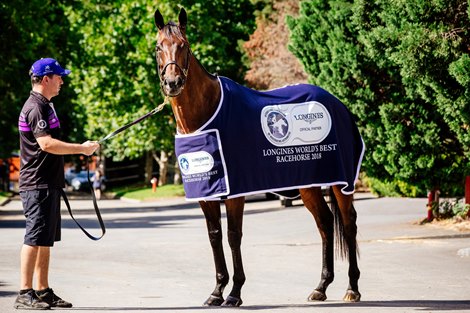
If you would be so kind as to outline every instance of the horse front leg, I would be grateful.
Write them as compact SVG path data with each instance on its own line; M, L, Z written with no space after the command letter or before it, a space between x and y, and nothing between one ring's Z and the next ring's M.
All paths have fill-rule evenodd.
M326 292L327 289L334 279L334 217L322 195L321 189L316 187L305 189L300 189L301 197L305 206L313 216L320 234L322 241L322 265L321 278L318 285L308 297L308 301L324 301L327 299Z
M217 201L201 201L200 205L205 217L207 226L208 234L213 253L216 272L216 285L214 290L209 297L203 304L207 306L220 306L224 302L223 293L225 287L228 283L229 279L229 274L227 268L223 249L220 203Z
M225 306L236 307L240 306L243 302L241 298L241 290L245 280L245 275L243 267L241 251L242 228L243 222L243 215L245 200L244 196L240 198L230 199L225 201L227 214L228 230L228 239L231 250L234 270L233 283L233 287L229 295L222 305Z

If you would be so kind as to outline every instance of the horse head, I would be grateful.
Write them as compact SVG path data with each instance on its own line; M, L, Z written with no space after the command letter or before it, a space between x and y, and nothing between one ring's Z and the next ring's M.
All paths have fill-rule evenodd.
M154 15L155 23L158 29L158 37L156 47L156 57L160 82L163 93L167 96L174 97L179 95L183 90L187 77L189 68L191 51L189 45L186 35L187 15L185 9L181 8L178 19L178 24L171 21L165 24L162 16L157 8Z

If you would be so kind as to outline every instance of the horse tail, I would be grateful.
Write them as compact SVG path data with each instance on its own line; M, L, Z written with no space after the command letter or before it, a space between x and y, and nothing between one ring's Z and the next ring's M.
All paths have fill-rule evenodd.
M343 259L349 260L349 251L350 247L348 244L348 239L345 233L344 223L342 218L341 213L337 200L333 191L333 187L330 187L329 191L330 201L330 206L334 216L334 228L336 248L336 253L337 257L341 257ZM359 254L358 245L357 246L356 236L350 236L350 242L355 248L356 253ZM354 208L351 203L351 209L355 215L355 212Z

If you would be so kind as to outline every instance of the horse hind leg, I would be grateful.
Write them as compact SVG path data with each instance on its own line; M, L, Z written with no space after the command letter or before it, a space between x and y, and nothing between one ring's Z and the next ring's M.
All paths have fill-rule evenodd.
M214 290L209 297L203 304L207 306L220 306L224 301L223 292L229 280L229 276L227 268L223 249L222 238L222 231L221 220L220 203L216 201L210 201L206 202L204 201L199 203L205 216L210 243L212 248L216 272L216 285Z
M352 203L353 197L352 195L344 195L338 186L333 186L331 194L331 207L335 217L335 228L337 235L337 243L341 255L349 260L349 268L348 272L349 280L349 285L343 300L349 302L356 302L360 301L361 297L358 286L358 282L360 275L357 259L358 253L358 249L356 237L357 235L357 226L356 222L357 218L357 214Z
M322 239L322 267L321 278L319 284L309 296L307 301L323 301L327 299L326 292L327 289L334 279L334 217L322 195L321 189L317 187L300 189L300 193L305 206L313 216Z

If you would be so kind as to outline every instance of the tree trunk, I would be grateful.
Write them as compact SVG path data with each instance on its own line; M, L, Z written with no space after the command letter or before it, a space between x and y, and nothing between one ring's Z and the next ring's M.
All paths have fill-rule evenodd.
M175 161L174 170L174 184L177 185L181 184L182 183L181 178L181 172L179 167L178 160Z
M152 153L154 158L157 162L159 166L159 175L158 186L166 185L167 181L166 176L167 176L168 168L168 161L169 157L167 152L162 150L160 153L160 157L159 158L155 152Z
M470 205L470 175L468 176L466 176L465 183L465 205ZM470 218L470 209L467 213L467 217Z
M150 151L146 153L145 166L145 183L149 185L153 175L153 156L154 152Z

